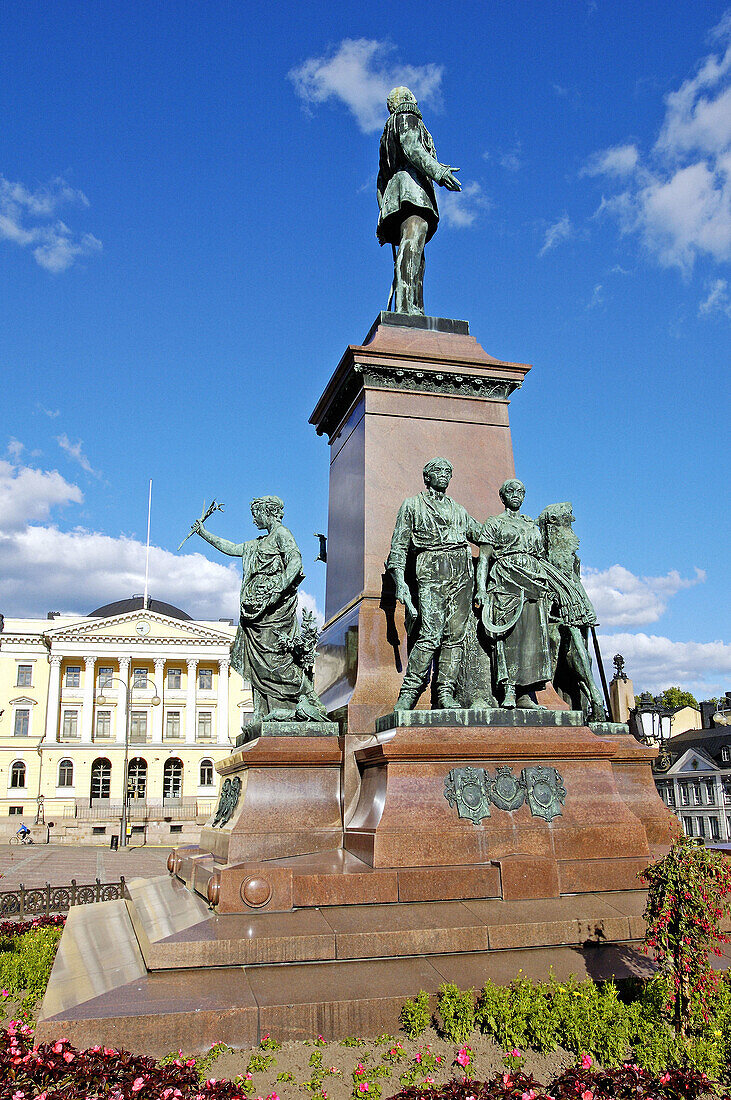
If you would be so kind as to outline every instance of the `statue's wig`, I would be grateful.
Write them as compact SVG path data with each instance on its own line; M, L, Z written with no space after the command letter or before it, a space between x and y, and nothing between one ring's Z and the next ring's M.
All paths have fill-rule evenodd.
M406 86L397 86L387 95L387 106L391 114L401 103L409 101L416 104L416 98L412 92Z
M450 461L441 457L435 457L426 463L423 469L423 476L426 483L427 477L438 464L440 465L444 464L449 467L450 477L451 478L453 474L453 467Z
M521 487L525 494L525 487L523 482L516 478L512 478L505 481L499 490L499 495L502 502L505 503L505 497L504 495L508 487L516 485Z
M271 495L255 498L251 503L251 510L257 505L262 507L268 514L272 515L281 520L284 513L284 503L278 496Z

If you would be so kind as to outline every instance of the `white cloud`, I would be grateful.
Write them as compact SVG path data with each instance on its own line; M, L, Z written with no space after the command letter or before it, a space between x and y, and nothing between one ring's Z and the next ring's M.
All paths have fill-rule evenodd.
M666 609L669 599L679 591L704 582L706 578L705 571L695 568L695 578L682 578L677 570L672 570L660 577L638 577L621 565L616 564L605 570L599 570L588 567L582 567L582 579L587 592L596 610L599 621L604 626L627 626L648 624L657 621Z
M587 309L592 309L604 304L604 289L602 284L596 284L594 287L591 299L587 304Z
M444 67L433 63L414 67L393 58L394 48L389 42L362 38L358 39L344 39L336 48L321 56L308 59L288 74L298 96L308 105L324 103L332 99L339 100L349 108L364 134L381 129L387 116L386 97L392 88L399 85L406 85L412 90L418 100L437 109L441 106L441 84Z
M83 495L79 487L66 481L58 471L45 472L26 466L19 466L0 459L0 531L10 532L23 528L29 521L46 519L53 507L83 502ZM7 590L3 584L3 595L7 596Z
M639 153L637 147L633 144L626 144L612 147L597 153L592 156L589 161L580 171L580 175L587 176L607 175L620 177L633 173L639 161Z
M722 641L704 642L676 642L662 636L648 635L644 633L619 633L598 636L605 666L611 666L611 658L616 652L624 655L628 676L632 679L635 691L648 690L656 694L673 685L678 685L692 692L699 699L714 697L727 690L731 676L731 644Z
M466 228L472 226L479 215L480 210L489 209L492 204L489 198L483 193L481 185L477 182L470 182L465 185L461 192L441 191L438 196L441 217L444 223L453 228Z
M82 450L82 441L80 440L75 444L70 441L65 432L61 435L56 437L57 443L66 454L80 465L83 470L97 478L101 478L101 473L93 468L89 460Z
M51 419L57 418L60 414L60 409L52 410L45 407L38 403L37 408L48 417Z
M539 252L539 256L542 256L555 247L562 241L567 239L573 235L573 227L567 214L563 214L557 221L547 228L543 245Z
M707 256L717 262L731 261L731 20L725 16L714 32L714 38L728 42L723 55L712 54L700 61L695 75L665 97L665 116L654 148L644 159L634 144L618 145L595 154L582 171L582 175L601 175L610 180L623 180L626 189L602 200L598 212L616 216L623 234L638 234L650 254L663 266L676 266L688 275L699 255Z
M17 461L20 457L25 448L23 443L12 437L7 444L7 451L13 461Z
M62 204L90 205L87 197L79 190L73 188L60 177L32 191L19 182L13 182L0 175L0 237L23 248L30 248L37 264L55 274L67 270L79 256L91 254L101 249L101 242L90 233L76 234L61 220L55 217L57 210Z
M727 279L717 278L707 284L708 295L699 305L699 315L706 315L718 312L722 313L731 318L731 299Z
M3 579L1 611L12 616L44 616L49 608L60 608L73 614L85 614L97 607L144 590L145 562L145 542L126 536L114 537L79 527L70 531L61 531L54 525L33 522L46 520L53 507L84 502L80 487L67 483L57 471L45 472L26 467L17 467L0 459L0 575ZM210 561L198 552L178 554L156 546L150 548L150 591L153 596L180 607L195 618L214 619L237 616L241 578L240 566ZM312 596L301 592L299 604L315 612L318 623L325 621Z

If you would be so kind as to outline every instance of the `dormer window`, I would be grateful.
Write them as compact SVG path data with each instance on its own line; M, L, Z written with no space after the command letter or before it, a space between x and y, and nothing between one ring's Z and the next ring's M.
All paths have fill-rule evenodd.
M721 748L721 758L722 762L727 763L731 763L731 746L726 745Z

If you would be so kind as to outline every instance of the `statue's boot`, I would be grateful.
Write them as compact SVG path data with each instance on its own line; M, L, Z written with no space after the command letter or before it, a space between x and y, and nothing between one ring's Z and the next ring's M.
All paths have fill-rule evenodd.
M461 647L444 647L440 653L437 683L437 695L440 706L445 709L460 709L460 704L453 693L459 672L462 654Z
M514 709L516 706L516 696L515 685L508 681L503 683L503 689L504 687L502 706L507 709Z
M417 301L418 289L417 285L421 267L422 250L411 239L407 238L401 241L395 267L395 312L413 315L418 314L423 314L423 305L420 309Z
M412 710L424 687L433 655L432 651L423 649L417 642L410 654L400 693L393 710Z

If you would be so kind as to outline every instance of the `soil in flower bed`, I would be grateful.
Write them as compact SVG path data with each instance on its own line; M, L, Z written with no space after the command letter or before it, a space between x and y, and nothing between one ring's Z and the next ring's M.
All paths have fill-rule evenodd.
M466 1044L471 1051L469 1065L465 1070L454 1061L460 1046L441 1037L430 1027L417 1039L411 1041L402 1035L359 1040L359 1046L344 1046L342 1042L286 1041L277 1051L226 1050L208 1069L209 1077L231 1079L246 1075L252 1056L270 1055L275 1060L267 1070L253 1070L249 1092L252 1097L266 1097L275 1094L282 1100L301 1100L308 1090L302 1086L312 1080L316 1069L310 1064L313 1054L322 1053L323 1088L329 1100L347 1100L353 1096L355 1071L360 1064L366 1071L361 1075L367 1083L375 1066L385 1065L390 1072L389 1076L375 1078L384 1098L393 1096L403 1088L399 1078L406 1072L413 1073L413 1084L420 1084L429 1077L439 1086L454 1078L461 1080L465 1075L480 1080L488 1079L504 1069L504 1053L495 1042L474 1032ZM545 1083L576 1061L575 1056L560 1047L548 1054L526 1051L524 1071ZM363 1093L364 1100L373 1092L372 1084ZM291 1075L292 1079L281 1079L283 1075ZM391 1050L399 1052L391 1058Z

